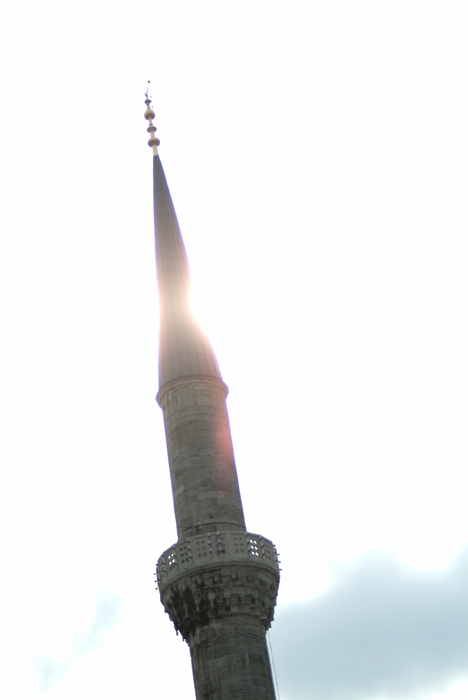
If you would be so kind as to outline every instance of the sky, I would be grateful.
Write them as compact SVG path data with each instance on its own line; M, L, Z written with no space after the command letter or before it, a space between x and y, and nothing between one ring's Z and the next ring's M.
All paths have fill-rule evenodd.
M468 358L467 305L468 9L464 1L377 0L288 2L61 2L5 2L0 11L2 90L0 248L1 387L0 502L2 565L0 695L11 700L73 700L84 697L194 698L188 650L162 609L154 583L155 561L176 539L162 418L157 403L157 304L152 213L152 166L143 95L150 79L162 159L191 262L194 308L212 340L229 393L228 405L247 528L274 541L280 554L282 575L275 622L269 635L280 700L465 700L468 692L468 539L466 499Z

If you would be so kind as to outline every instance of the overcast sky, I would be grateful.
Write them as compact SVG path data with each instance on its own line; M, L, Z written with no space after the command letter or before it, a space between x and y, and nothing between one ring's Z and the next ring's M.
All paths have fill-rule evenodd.
M4 4L0 13L0 53L3 69L0 143L1 441L2 586L0 640L4 646L0 693L10 700L74 700L80 698L194 698L188 650L162 610L153 580L156 559L176 538L161 412L157 405L157 309L152 212L152 166L144 113L144 92L150 78L162 158L192 265L194 306L212 340L227 384L234 445L248 529L274 540L281 555L282 578L276 618L270 637L281 700L465 700L468 692L468 537L466 501L468 358L467 307L468 9L464 1L176 2L32 2Z

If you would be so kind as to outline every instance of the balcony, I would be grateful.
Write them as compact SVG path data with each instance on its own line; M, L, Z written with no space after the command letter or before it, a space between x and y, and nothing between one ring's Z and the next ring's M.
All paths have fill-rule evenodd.
M156 569L158 588L163 587L182 573L208 566L218 564L254 562L268 567L276 572L280 571L276 549L272 542L259 535L243 532L238 530L234 531L216 530L189 538L175 544L164 552L159 558Z

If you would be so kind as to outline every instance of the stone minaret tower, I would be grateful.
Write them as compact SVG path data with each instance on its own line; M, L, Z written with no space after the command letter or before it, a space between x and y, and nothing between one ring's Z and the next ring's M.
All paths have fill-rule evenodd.
M226 401L228 390L222 379L215 356L209 342L192 315L189 300L190 274L185 248L158 151L159 139L155 138L154 114L147 96L145 117L148 121L149 143L153 151L155 235L160 314L159 385L157 401L163 411L178 537L178 541L162 554L157 565L157 577L161 600L168 615L190 648L197 700L274 700L275 696L265 634L272 621L279 580L279 569L275 548L270 541L246 530L234 458Z

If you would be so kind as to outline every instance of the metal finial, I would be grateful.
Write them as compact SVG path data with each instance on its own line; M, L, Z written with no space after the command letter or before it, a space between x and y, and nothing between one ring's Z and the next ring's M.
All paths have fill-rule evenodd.
M151 136L148 141L148 145L152 148L153 155L158 155L157 147L159 146L160 140L155 136L156 128L153 124L153 119L155 118L155 114L151 106L152 101L149 95L149 86L144 96L146 97L145 102L147 108L144 114L144 118L148 120L149 124L147 131Z

